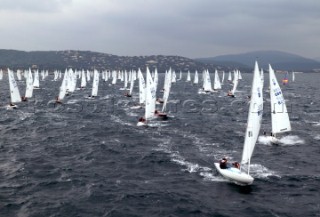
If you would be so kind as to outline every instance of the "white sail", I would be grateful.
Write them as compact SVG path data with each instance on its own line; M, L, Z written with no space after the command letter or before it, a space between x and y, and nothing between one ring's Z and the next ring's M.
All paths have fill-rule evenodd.
M0 80L4 79L3 78L3 72L1 68L0 70Z
M22 78L21 74L21 70L17 70L17 79L19 82Z
M260 73L261 81L262 85L261 83L262 86L262 90L264 86L264 72L262 68L261 69Z
M154 82L151 76L151 74L148 68L147 67L146 78L146 97L145 114L145 119L147 120L153 118L154 116L156 102L155 87Z
M260 75L257 61L256 60L255 65L253 79L251 91L251 98L248 116L247 125L244 144L241 163L243 164L250 164L250 160L257 140L261 126L262 115L263 111L263 97L261 85L261 79ZM248 166L248 174L249 172L249 165Z
M145 102L146 93L145 92L146 86L144 78L142 73L140 69L138 70L139 84L139 102L140 104L144 104Z
M12 103L21 102L21 98L17 84L15 80L13 70L12 72L9 68L8 70L8 75L10 91L11 101Z
M194 84L198 84L199 81L197 69L195 72L194 79Z
M154 72L154 77L153 81L154 79L155 91L157 91L159 77L157 67Z
M295 79L295 72L292 72L292 80L294 83Z
M124 84L124 85L123 89L126 90L128 85L128 74L126 70L125 71L123 74Z
M91 96L97 96L98 92L99 80L99 73L95 68L93 78L92 91Z
M67 90L68 74L67 70L65 70L64 76L62 82L62 83L60 87L59 93L58 100L63 100L64 96L65 97Z
M171 67L167 73L166 72L165 79L164 91L163 96L163 104L162 111L163 113L166 109L166 106L168 99L171 87L171 80L172 72Z
M238 75L237 71L234 72L233 87L231 91L231 94L234 95L235 95L236 90L239 82Z
M231 82L232 81L232 77L231 72L230 70L228 76L228 81Z
M117 80L117 71L112 71L112 84L116 84Z
M40 84L39 83L39 73L37 69L34 73L34 78L33 87L35 88L39 88Z
M238 69L238 79L241 80L242 80L242 76L240 71Z
M90 81L91 77L90 71L88 69L86 72L87 77L87 81Z
M56 69L54 72L54 79L52 80L56 81L59 77L59 73Z
M33 78L31 70L29 68L28 74L27 72L26 86L26 90L25 97L30 98L32 97L33 93Z
M81 83L80 87L82 88L86 87L86 75L84 70L82 70L81 73Z
M221 84L223 84L225 77L225 72L223 71L222 77Z
M205 70L204 74L203 75L203 87L204 91L213 91L212 88L211 80L210 75L208 70Z
M186 82L192 81L191 80L190 71L187 72L187 77Z
M170 82L175 83L176 81L176 74L174 70L172 70L172 81Z
M129 74L131 75L130 78L131 76L130 83L130 88L129 95L132 95L133 88L134 86L134 82L135 80L133 76L134 73L132 72Z
M271 111L272 129L272 133L275 134L283 132L291 131L291 126L286 106L284 98L281 89L275 76L274 71L269 63L269 71L270 93Z
M77 78L76 72L75 72L70 68L68 71L69 75L68 76L68 92L74 92L76 88L76 84Z
M221 85L219 77L218 72L216 69L215 71L214 86L214 90L216 90L221 89Z

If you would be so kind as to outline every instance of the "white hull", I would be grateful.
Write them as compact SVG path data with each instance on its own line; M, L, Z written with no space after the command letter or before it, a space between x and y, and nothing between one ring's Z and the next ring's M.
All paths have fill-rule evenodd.
M138 121L137 126L146 126L148 125L144 122L139 122Z
M199 89L198 92L198 94L208 94L213 93L218 91L211 90L208 90L206 91L202 89Z
M278 139L275 137L271 136L267 136L268 141L269 141L274 144L279 144L280 143L279 139Z
M8 110L17 109L19 107L16 105L13 106L7 105L6 109Z
M95 96L96 97L91 96L86 96L85 99L95 99L97 97Z
M129 108L131 109L142 109L143 107L139 105L140 106L133 106Z
M254 178L249 175L248 174L243 172L238 169L233 167L225 169L221 169L219 163L214 163L215 166L218 171L222 176L236 184L244 186L246 185L250 185L253 183L254 179Z

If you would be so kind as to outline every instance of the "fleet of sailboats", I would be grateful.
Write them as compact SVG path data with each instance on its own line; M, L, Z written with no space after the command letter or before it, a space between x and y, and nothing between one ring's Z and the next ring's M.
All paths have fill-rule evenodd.
M92 79L92 88L90 98L94 98L98 95L99 83L99 78L101 75L104 82L110 80L111 85L115 85L119 79L124 83L123 89L126 91L129 83L130 87L126 95L132 97L136 79L138 79L138 91L135 98L139 101L139 108L144 108L144 116L139 119L137 126L147 126L158 118L167 119L167 106L172 84L177 81L175 71L170 68L165 74L163 85L162 108L158 110L156 103L159 78L157 69L151 72L147 66L145 76L139 68L137 71L104 71L100 73L98 70L89 71L89 70L74 71L67 68L64 74L56 70L53 72L54 76L53 81L57 81L63 77L57 98L55 103L62 103L66 95L74 92L76 86L77 80L81 80L80 89L86 88L88 82ZM214 163L218 172L224 177L239 185L249 185L253 183L254 179L250 173L250 166L253 153L261 127L263 108L264 70L260 70L256 61L254 68L250 99L250 103L241 160L240 164L228 165L224 168L221 167L221 163ZM269 81L271 112L271 135L266 137L273 143L279 143L277 136L282 133L291 131L291 126L286 104L281 89L271 65L269 65ZM6 109L18 108L15 104L33 97L33 90L40 87L39 74L38 70L17 71L16 75L18 80L22 81L22 75L25 79L26 89L25 96L21 98L16 80L13 71L8 69L8 76L10 92L10 103ZM193 84L196 85L201 81L203 82L199 93L211 93L222 90L225 72L222 72L222 79L220 80L219 72L215 69L213 84L212 86L209 70L203 70L201 78L196 70L194 74ZM227 73L230 84L224 84L232 87L230 93L234 96L242 76L239 70L234 70L232 79L231 72ZM40 74L43 80L48 76L48 72L42 71ZM191 81L191 74L188 70L186 82ZM178 81L182 79L182 72L180 71ZM0 80L3 76L2 69L0 72ZM294 73L292 73L292 79L294 82Z

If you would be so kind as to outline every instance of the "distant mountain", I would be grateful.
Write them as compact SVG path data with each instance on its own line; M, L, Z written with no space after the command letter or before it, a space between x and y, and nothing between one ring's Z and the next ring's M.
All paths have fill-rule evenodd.
M213 70L216 69L223 70L224 68L218 65L200 62L180 56L166 56L162 55L144 56L120 56L103 53L87 51L77 51L73 50L61 51L33 51L29 52L13 50L8 50L0 49L0 68L25 69L30 67L42 69L47 69L51 70L56 69L63 70L67 68L82 69L87 69L91 70L95 68L99 70L136 70L139 68L144 71L147 66L152 69L157 68L159 72L164 72L170 68L170 67L176 71L186 71L190 70L192 72L196 70L201 71L205 69Z
M260 67L267 68L269 63L271 64L273 68L277 70L312 71L316 69L320 69L320 62L315 60L302 57L297 55L279 51L256 51L254 52L245 53L239 54L225 55L207 58L200 58L195 60L203 62L214 64L218 63L222 64L223 62L227 64L223 65L226 67L230 63L235 65L237 64L241 64L247 67L253 68L255 60L257 59Z
M319 62L320 62L320 57L316 57L314 58L312 59Z

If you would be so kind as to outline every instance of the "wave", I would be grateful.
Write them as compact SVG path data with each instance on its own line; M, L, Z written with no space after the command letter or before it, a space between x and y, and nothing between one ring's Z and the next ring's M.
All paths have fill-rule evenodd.
M314 137L315 140L320 140L320 135L317 135L315 136Z
M274 171L270 170L264 166L259 164L251 164L250 167L250 173L254 178L258 178L263 179L273 176L280 178L282 177L279 175Z
M306 142L298 136L294 135L287 135L289 136L282 137L280 140L281 144L279 145L290 146L296 145L303 144Z
M278 139L280 143L277 145L284 146L291 146L305 144L305 141L298 136L296 135L289 135ZM268 145L272 145L272 143L269 137L267 136L259 136L258 138L258 142L259 144Z

